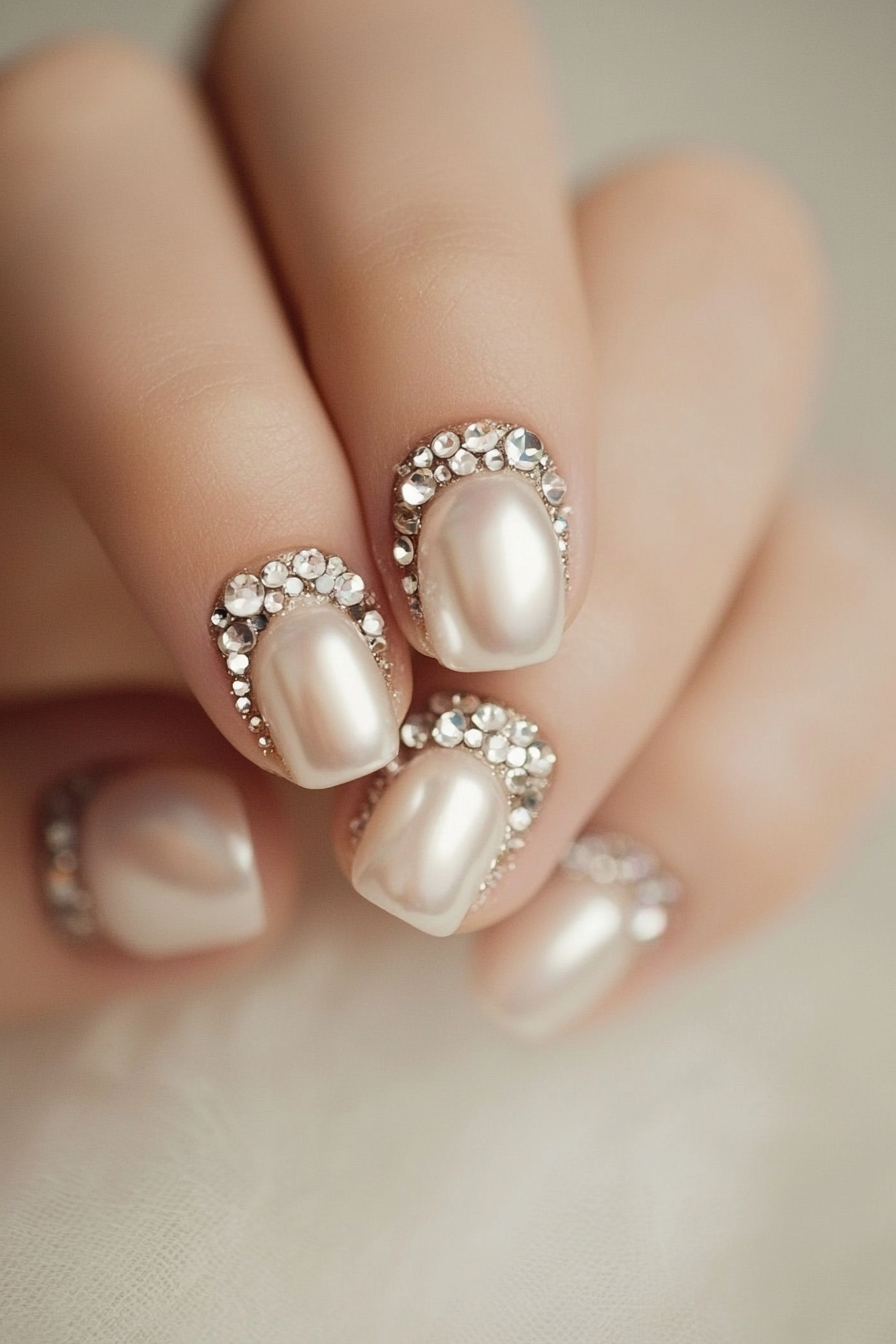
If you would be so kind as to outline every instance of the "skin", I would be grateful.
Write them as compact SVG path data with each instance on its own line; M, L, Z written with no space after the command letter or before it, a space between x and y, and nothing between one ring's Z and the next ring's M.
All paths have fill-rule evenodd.
M679 965L750 923L804 884L885 778L893 753L896 620L890 600L896 556L890 525L852 503L795 501L789 467L811 408L824 290L811 231L786 191L753 168L707 158L670 157L625 168L571 206L564 193L534 45L517 12L501 4L444 6L347 0L327 7L244 0L231 8L209 48L206 100L181 76L134 50L98 40L52 49L13 67L0 84L0 444L8 486L0 511L0 565L43 597L17 628L16 656L0 668L5 698L41 700L2 719L0 850L7 879L0 909L0 1014L19 1017L225 968L277 940L296 880L294 843L231 702L205 622L219 580L248 560L311 536L377 583L392 627L398 709L437 686L483 688L532 714L557 748L563 767L520 863L465 928L484 928L483 958L501 937L501 922L536 895L572 837L593 814L656 845L688 886L688 918L652 963ZM569 477L577 521L569 624L560 653L549 664L481 677L444 673L401 642L415 639L389 558L388 500L392 466L419 433L484 411L536 426ZM247 801L271 915L270 932L252 948L148 966L107 948L75 953L57 940L38 908L29 832L34 801L47 782L100 759L184 758L231 774ZM336 794L333 843L348 864L348 825L363 784ZM755 710L758 677L775 732L738 734ZM110 692L178 687L190 692L178 701ZM740 877L721 914L713 895L734 864ZM105 600L85 612L78 595L99 584ZM695 843L712 805L712 845ZM483 119L475 91L488 86L490 115ZM89 702L61 699L89 688Z

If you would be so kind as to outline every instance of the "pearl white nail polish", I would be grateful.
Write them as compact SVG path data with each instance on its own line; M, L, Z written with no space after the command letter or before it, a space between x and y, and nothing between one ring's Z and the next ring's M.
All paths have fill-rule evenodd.
M247 817L238 791L228 778L202 769L160 766L143 768L108 778L84 810L81 833L81 873L94 902L98 925L109 940L139 957L158 958L194 953L238 943L261 934L267 920Z
M389 786L377 804L359 843L352 869L352 882L358 892L376 905L431 935L444 936L456 931L476 897L504 838L509 809L506 793L487 764L466 752L437 749L421 752Z
M447 668L465 671L509 669L547 661L557 650L563 633L565 609L565 580L561 558L549 514L531 484L506 473L494 476L476 474L441 491L426 511L418 547L419 591L427 632L438 660Z
M509 919L480 935L475 975L476 992L489 1016L517 1037L533 1041L547 1038L574 1024L599 1005L629 972L638 950L626 926L626 895L622 888L569 877L559 871L536 898Z
M399 746L398 725L387 685L380 670L350 618L332 607L315 605L300 606L271 623L254 656L253 679L259 708L270 728L273 739L294 780L307 789L329 788L375 771L394 758Z

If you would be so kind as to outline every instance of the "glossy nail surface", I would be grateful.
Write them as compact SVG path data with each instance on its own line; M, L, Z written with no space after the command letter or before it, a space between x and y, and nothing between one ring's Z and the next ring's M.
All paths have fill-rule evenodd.
M230 779L206 770L173 767L149 767L108 779L85 808L81 836L81 872L93 900L100 929L113 943L139 956L157 958L193 953L238 943L258 935L265 927L265 911L249 828L241 797Z
M533 1041L547 1038L574 1024L602 1002L627 974L638 951L626 923L627 898L623 888L570 877L559 871L533 901L509 919L479 935L475 976L476 992L489 1016L514 1035Z
M504 472L495 476L478 474L442 490L426 511L418 548L419 592L428 635L438 660L448 668L467 671L509 669L545 661L557 651L563 631L565 607L565 579L556 536L544 504L530 483Z
M298 607L272 623L255 652L253 674L258 705L270 729L275 744L296 783L310 789L328 788L373 772L391 760L398 750L398 727L388 687L377 664L349 618L330 606L311 605Z
M487 764L465 752L434 749L420 753L389 786L376 806L359 843L351 871L355 889L368 900L425 932L443 937L456 931L475 899L504 838L509 809L506 793Z

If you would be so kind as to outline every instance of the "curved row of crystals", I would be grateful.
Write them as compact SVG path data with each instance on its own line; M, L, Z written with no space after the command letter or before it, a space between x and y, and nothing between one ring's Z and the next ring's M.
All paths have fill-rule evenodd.
M425 931L439 935L454 932L469 911L477 909L498 879L514 866L514 855L523 847L545 798L557 760L553 747L539 735L539 727L526 716L496 700L484 700L473 694L461 692L433 694L425 712L408 715L401 728L402 748L396 760L382 769L374 779L361 812L350 826L357 848L352 880L363 896ZM482 873L477 872L468 889L444 909L425 909L413 890L406 890L401 898L366 885L358 870L392 844L406 883L410 872L415 823L411 820L411 834L394 833L387 840L378 835L369 847L371 855L362 854L365 836L369 838L372 822L388 791L400 789L402 776L434 752L475 760L477 772L485 766L504 797L490 852L481 858ZM473 825L478 800L469 791L463 799L458 793L457 825ZM449 827L452 798L442 797L441 810ZM446 781L444 761L437 769ZM450 867L445 853L441 854L444 868ZM450 847L452 836L442 835Z
M56 927L66 936L81 941L91 940L97 934L97 924L92 897L82 881L80 855L80 825L83 809L97 791L98 779L88 776L77 776L51 789L43 799L40 820L40 839L45 861L42 876L42 889L48 911Z
M537 492L549 516L556 537L565 579L568 586L569 508L562 506L567 487L538 435L527 428L485 420L439 431L429 443L421 443L397 466L392 520L395 531L393 558L402 571L402 584L413 619L425 626L425 616L419 590L420 578L417 566L418 539L427 508L445 487L476 474L493 475L510 472L527 481Z
M561 865L565 875L574 880L587 880L598 886L615 889L622 896L624 931L637 944L648 944L661 937L667 931L671 908L681 900L684 888L677 877L662 869L658 857L646 846L624 835L610 832L584 832L571 845Z
M253 651L270 622L295 609L298 603L330 604L354 620L359 633L388 683L392 665L386 660L385 622L377 607L375 596L367 590L363 578L348 569L339 556L327 555L315 548L283 552L260 567L260 573L242 572L227 580L211 615L212 631L231 678L231 688L236 709L257 739L259 748L266 756L277 752L269 726L256 704L251 679L251 662Z

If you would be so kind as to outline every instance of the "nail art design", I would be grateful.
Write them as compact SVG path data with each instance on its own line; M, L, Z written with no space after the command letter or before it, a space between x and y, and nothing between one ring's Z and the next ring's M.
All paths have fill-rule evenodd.
M398 751L398 725L393 707L385 624L373 594L359 575L349 570L341 558L312 547L279 554L258 567L258 572L241 572L226 581L211 616L211 629L230 676L234 705L265 756L274 757L297 783L309 788L329 787L378 769Z
M239 792L228 778L201 768L172 765L149 765L127 770L108 770L73 778L51 789L42 802L41 833L44 855L43 890L49 912L59 931L79 942L105 940L137 956L152 958L182 955L232 945L258 935L265 927L266 915L247 817Z
M616 888L623 908L625 934L637 945L653 943L667 931L672 907L680 901L684 890L679 879L663 869L657 856L646 846L622 834L610 832L585 832L573 842L561 863L562 872L574 881L589 881L597 886Z
M563 504L567 486L538 436L525 427L485 420L441 430L429 443L418 444L396 468L393 509L393 557L400 571L410 613L419 626L424 646L446 667L463 671L507 669L544 661L555 653L563 631L566 588L569 582L569 507Z
M477 909L503 874L511 869L543 804L556 763L555 752L530 719L500 702L462 692L433 694L425 712L411 714L401 727L402 753L374 779L363 810L351 826L357 844L351 877L357 890L374 903L423 930L441 937L456 931L469 911Z

